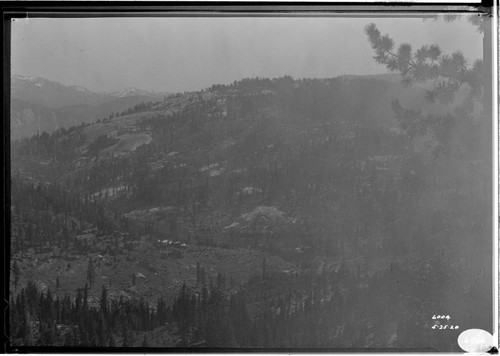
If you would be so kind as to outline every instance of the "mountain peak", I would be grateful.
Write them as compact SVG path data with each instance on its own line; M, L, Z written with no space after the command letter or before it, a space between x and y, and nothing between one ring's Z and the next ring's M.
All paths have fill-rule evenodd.
M90 90L86 88L81 86L76 85L74 86L70 86L70 88L74 89L80 92L86 93L90 93L91 92Z
M147 97L151 98L155 100L160 100L166 96L170 95L170 92L159 92L146 90L135 87L127 87L122 89L121 89L110 92L106 92L106 94L116 98L137 97Z
M26 76L17 74L12 76L11 91L11 97L44 106L48 108L55 109L75 105L98 105L113 98L108 95L94 92L88 89L78 85L66 85L61 83L36 76Z
M123 98L121 97L134 96L150 96L154 93L135 87L128 87L123 89L122 89L111 92L109 94L113 96Z

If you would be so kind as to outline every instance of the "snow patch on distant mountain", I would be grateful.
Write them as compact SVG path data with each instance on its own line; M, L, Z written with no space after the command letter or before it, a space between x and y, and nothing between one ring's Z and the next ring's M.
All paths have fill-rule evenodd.
M39 81L44 79L36 76L25 76L16 74L16 75L13 76L13 79L29 81L34 82Z
M80 86L79 86L75 85L77 86L73 86L69 87L72 88L80 92L87 93L87 92L91 92L91 91L84 87Z
M158 92L150 91L142 89L135 87L129 87L122 89L105 93L107 94L118 98L122 98L136 96L140 96L149 97L153 98L157 100L165 97L170 95L170 93L166 92Z
M136 96L150 96L153 94L149 92L135 87L129 87L123 89L111 92L109 94L113 96L123 98L121 97Z

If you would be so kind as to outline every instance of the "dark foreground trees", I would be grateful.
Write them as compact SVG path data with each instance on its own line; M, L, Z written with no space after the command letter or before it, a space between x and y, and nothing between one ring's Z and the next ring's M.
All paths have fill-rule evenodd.
M10 308L11 344L18 346L92 346L161 347L318 348L432 348L442 351L457 351L456 338L461 331L471 327L488 328L485 311L472 306L478 298L477 290L487 274L477 275L468 271L445 254L441 254L410 268L403 268L392 262L387 269L370 274L361 268L351 271L344 263L337 270L307 271L293 273L271 272L256 275L238 289L227 285L222 275L200 288L183 285L171 305L160 297L156 302L112 296L104 286L97 301L89 297L87 288L80 290L73 301L68 294L59 298L49 290L43 293L31 282L16 295L11 297ZM433 330L435 312L452 315L448 323L459 329ZM443 287L448 292L444 299L442 291Z

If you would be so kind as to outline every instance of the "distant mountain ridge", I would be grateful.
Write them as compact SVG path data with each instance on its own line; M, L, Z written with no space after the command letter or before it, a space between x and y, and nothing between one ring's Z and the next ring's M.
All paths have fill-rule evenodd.
M14 75L12 78L11 91L11 97L32 103L38 104L53 109L76 105L98 105L119 98L145 96L157 99L161 99L171 93L167 92L154 92L134 87L130 87L108 92L96 92L79 85L67 85L41 77L35 76Z
M115 98L109 94L97 93L80 86L69 86L43 78L34 76L26 77L17 75L12 78L11 87L11 98L18 99L27 102L44 106L51 109L56 109L68 106L77 105L98 105Z
M138 104L163 100L169 93L157 93L137 88L127 88L107 93L92 91L84 87L76 85L66 85L42 77L34 76L13 75L11 83L11 138L15 139L30 136L36 133L46 131L50 133L61 127L68 127L85 123L96 121L126 110Z
M161 99L165 96L167 96L171 94L168 92L155 92L149 91L134 87L129 87L123 89L110 92L108 93L111 95L119 98L135 96L147 96Z

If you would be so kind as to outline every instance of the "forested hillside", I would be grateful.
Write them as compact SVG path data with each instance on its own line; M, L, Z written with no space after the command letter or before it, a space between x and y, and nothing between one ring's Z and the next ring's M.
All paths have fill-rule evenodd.
M407 348L456 351L457 330L473 328L491 329L490 290L491 277L489 171L481 138L484 133L480 102L470 97L463 105L425 102L425 88L403 86L398 76L347 76L330 79L254 78L141 103L96 122L35 135L12 142L11 190L11 334L13 345L128 346L160 347ZM433 315L451 315L450 328L435 331ZM413 122L404 104L422 102ZM457 94L466 97L470 88L463 87Z

